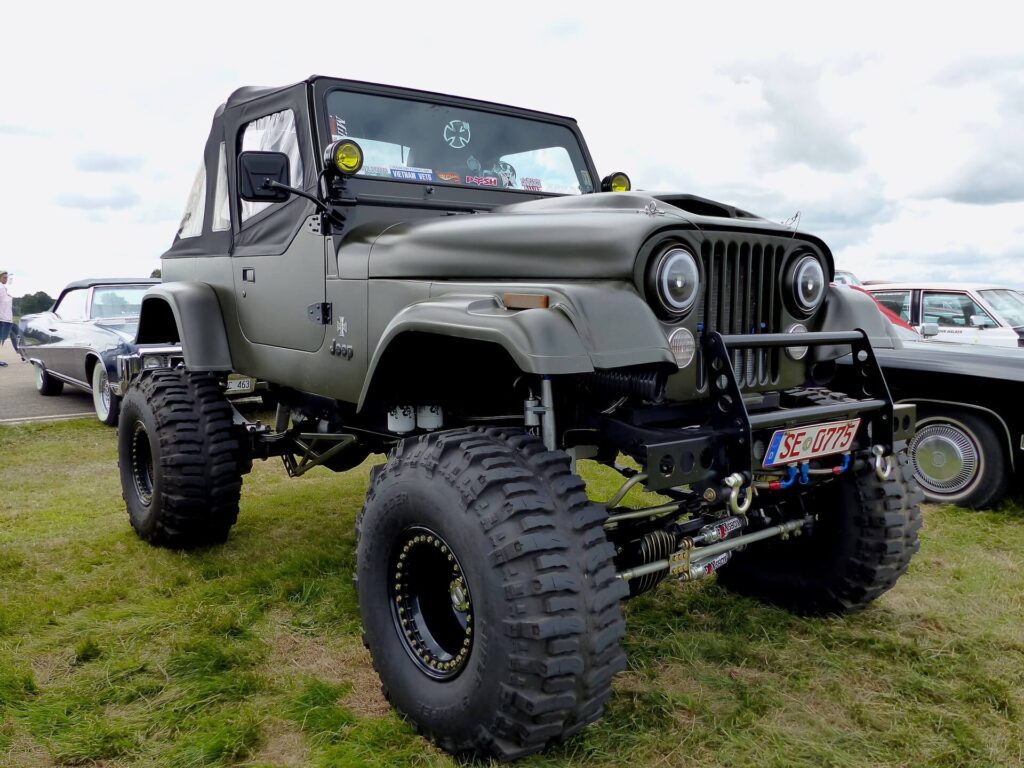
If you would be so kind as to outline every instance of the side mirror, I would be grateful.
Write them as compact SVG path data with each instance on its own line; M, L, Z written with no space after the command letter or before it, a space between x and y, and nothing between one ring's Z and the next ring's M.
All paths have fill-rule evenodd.
M238 160L238 177L239 195L243 200L251 202L283 202L288 200L291 193L277 185L287 187L290 180L290 169L288 156L284 153L247 151L240 154Z
M925 322L920 327L920 333L925 338L931 338L937 336L939 333L939 327L937 323L933 323Z
M985 315L970 315L970 326L981 329L995 327L995 323L990 318Z

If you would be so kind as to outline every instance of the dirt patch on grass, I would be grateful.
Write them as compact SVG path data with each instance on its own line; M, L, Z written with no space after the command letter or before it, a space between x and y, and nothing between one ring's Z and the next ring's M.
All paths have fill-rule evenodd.
M263 731L262 746L247 765L271 765L281 768L301 768L309 764L308 747L304 736L297 727L283 720L273 719L264 724Z
M50 768L57 765L51 758L45 748L37 742L31 739L23 730L15 728L11 745L7 752L0 754L0 764L7 766L16 766L20 768Z
M390 711L390 706L382 694L379 679L371 664L370 655L358 640L347 638L335 641L320 636L291 631L279 615L271 618L268 642L270 653L267 662L272 676L284 682L306 676L334 684L348 683L350 690L339 703L358 717L382 717Z

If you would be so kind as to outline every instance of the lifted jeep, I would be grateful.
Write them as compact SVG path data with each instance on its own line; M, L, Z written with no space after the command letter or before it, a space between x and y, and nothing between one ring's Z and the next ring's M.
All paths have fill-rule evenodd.
M634 193L624 173L600 178L577 126L570 118L412 90L314 76L287 88L240 88L217 110L180 231L162 259L163 283L150 289L143 300L135 354L120 358L119 466L128 515L139 536L157 546L188 547L224 542L237 517L242 480L254 460L280 456L293 477L319 466L343 472L381 451L357 525L357 586L366 641L390 702L448 751L512 759L564 739L600 717L615 673L623 669L621 601L672 577L691 582L719 572L723 586L808 614L839 614L862 608L894 585L918 547L919 495L903 449L914 424L913 406L894 406L867 337L884 333L870 298L829 288L834 258L821 239L691 194ZM274 426L246 422L224 398L224 381L234 371L269 382L278 404ZM604 503L590 500L575 467L581 458L600 462L622 473L622 488ZM856 391L830 391L837 358L851 354ZM664 495L664 503L638 510L622 503L636 485Z

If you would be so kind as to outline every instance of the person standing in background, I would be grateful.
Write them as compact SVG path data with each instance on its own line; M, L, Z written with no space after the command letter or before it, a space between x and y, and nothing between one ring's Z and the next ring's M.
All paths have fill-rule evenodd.
M8 274L6 270L0 269L0 346L1 348L11 332L13 320L13 298L10 294L7 288ZM0 360L0 367L6 367L7 363Z

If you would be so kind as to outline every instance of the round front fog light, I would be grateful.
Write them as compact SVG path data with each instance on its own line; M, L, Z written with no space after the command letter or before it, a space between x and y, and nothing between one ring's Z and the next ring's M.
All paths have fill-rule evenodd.
M786 352L792 359L798 361L803 359L806 355L808 351L808 347L802 346L800 347L787 347ZM800 323L796 323L787 328L787 333L794 334L807 333L807 328Z
M691 331L685 328L677 328L669 335L669 344L677 364L680 369L686 368L693 360L695 356L696 348L695 338Z

